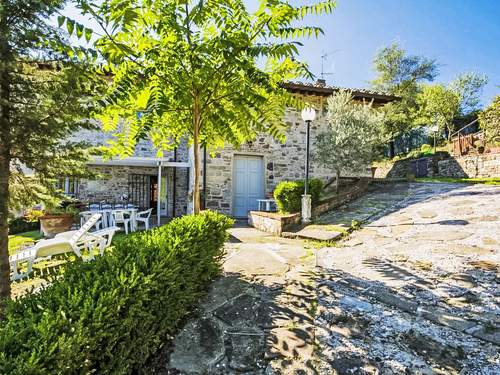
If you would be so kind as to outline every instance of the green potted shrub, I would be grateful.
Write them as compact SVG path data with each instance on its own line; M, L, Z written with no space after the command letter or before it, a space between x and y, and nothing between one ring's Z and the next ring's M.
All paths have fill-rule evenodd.
M39 217L40 225L42 233L47 237L52 237L59 233L64 232L70 230L79 212L72 203L67 205L63 205L56 207L48 207L44 210L43 215Z

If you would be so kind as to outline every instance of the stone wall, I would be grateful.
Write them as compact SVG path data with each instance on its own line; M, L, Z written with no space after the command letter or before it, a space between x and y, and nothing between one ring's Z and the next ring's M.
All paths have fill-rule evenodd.
M112 133L101 131L82 130L72 135L71 140L76 141L83 141L95 146L100 146L107 145L109 141L114 139ZM133 156L140 157L146 157L157 158L157 150L149 139L144 139L137 142ZM189 159L187 141L181 141L177 149L177 161L187 162ZM174 150L163 151L163 157L171 161L174 161Z
M500 177L500 153L494 154L486 154L475 156L466 156L447 159L438 162L439 176L446 177L468 177L472 178L479 177Z
M319 216L324 213L346 204L362 196L367 190L371 180L370 178L361 178L357 181L353 181L348 191L344 192L325 200L321 201L319 205L313 208L312 213L312 217L315 218Z
M301 216L300 213L288 214L273 213L269 212L250 211L248 214L248 224L253 227L262 231L270 233L279 236L285 231L289 229L292 226L300 223Z
M265 194L271 194L278 183L284 180L296 180L304 178L304 172L306 137L306 126L300 115L300 111L288 108L284 119L287 126L285 143L281 143L269 135L265 134L258 135L254 141L243 145L238 149L228 146L207 158L207 208L217 210L227 215L232 215L233 163L235 155L263 156L264 166ZM310 131L311 149L314 150L315 138L327 128L326 111L318 111L316 120L312 123ZM318 165L311 161L310 168L310 177L327 180L333 176L333 172ZM315 96L308 96L304 99L320 108L324 107L326 98ZM341 175L356 176L362 175L371 176L370 170L368 165L365 174L350 173L347 165Z
M443 155L439 155L427 158L427 177L445 177L462 178L467 177L471 178L480 177L500 177L500 153L489 154L464 156L460 157L443 157ZM409 174L412 174L411 164L413 160L409 159L399 160L400 161L386 163L377 167L374 174L374 178L407 178Z
M387 162L382 165L378 165L375 170L373 177L376 178L407 178L408 173L411 171L410 166L410 160L402 160L395 162Z

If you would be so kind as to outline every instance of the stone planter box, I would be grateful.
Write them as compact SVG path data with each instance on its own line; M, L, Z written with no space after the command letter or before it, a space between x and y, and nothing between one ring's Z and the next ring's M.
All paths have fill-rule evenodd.
M70 230L72 225L74 221L74 215L70 214L64 214L62 215L45 215L39 218L41 230L45 237L53 237L57 234L66 231Z
M287 230L292 225L300 223L301 216L300 213L284 214L267 212L255 211L250 211L248 215L248 224L258 229L275 235L280 236L282 232Z

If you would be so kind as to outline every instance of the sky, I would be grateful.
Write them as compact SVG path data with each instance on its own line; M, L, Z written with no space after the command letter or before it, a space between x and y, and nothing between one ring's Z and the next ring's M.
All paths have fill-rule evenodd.
M493 97L500 94L500 0L338 0L333 14L309 17L309 23L322 27L325 34L317 39L303 39L304 46L300 49L301 59L309 64L311 70L315 75L320 76L322 55L329 54L324 61L324 71L331 74L324 76L328 84L352 88L369 88L369 81L376 76L372 68L373 57L379 49L394 42L398 43L411 55L421 55L435 59L440 65L440 73L435 82L447 84L459 74L466 72L474 72L487 75L490 81L484 89L482 97L483 106L489 104ZM72 18L77 18L77 11L71 6L63 13ZM250 8L254 8L257 0L245 0Z

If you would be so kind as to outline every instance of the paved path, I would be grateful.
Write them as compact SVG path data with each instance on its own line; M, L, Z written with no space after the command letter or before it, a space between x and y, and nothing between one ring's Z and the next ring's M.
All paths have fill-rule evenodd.
M318 280L319 313L316 320L316 337L320 343L324 374L330 369L345 373L360 373L355 369L366 368L365 373L442 373L489 374L500 373L499 355L500 335L499 327L500 315L498 276L500 261L500 192L499 186L440 184L411 184L390 187L400 198L370 217L370 222L337 247L321 249L317 254L317 262L323 273ZM381 195L390 200L381 188ZM363 207L362 199L355 205Z
M214 283L196 315L176 338L168 367L187 374L366 374L435 373L494 374L500 372L498 349L499 294L498 281L500 231L500 187L444 184L398 184L376 186L364 197L341 209L322 217L320 223L327 225L349 223L353 220L366 221L364 227L333 247L317 250L309 242L274 237L250 228L232 228L224 267L227 275Z

